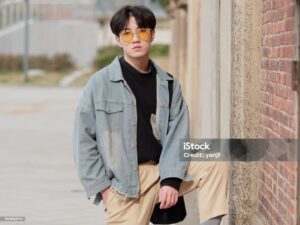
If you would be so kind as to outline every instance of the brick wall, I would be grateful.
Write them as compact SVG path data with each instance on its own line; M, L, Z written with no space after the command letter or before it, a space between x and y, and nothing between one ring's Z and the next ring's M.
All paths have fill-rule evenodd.
M297 138L298 111L296 91L292 91L292 61L297 59L297 37L298 33L296 12L297 8L296 4L296 0L263 0L263 16L262 20L263 26L263 36L262 45L263 49L261 85L261 136L265 138ZM263 162L260 171L260 183L261 187L259 197L259 210L264 216L268 224L277 225L296 225L296 194L297 172L296 163L292 162Z

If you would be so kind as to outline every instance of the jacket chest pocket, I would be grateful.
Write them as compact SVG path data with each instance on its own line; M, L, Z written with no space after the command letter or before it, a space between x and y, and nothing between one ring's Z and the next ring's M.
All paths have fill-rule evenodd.
M114 102L100 101L102 102L97 102L95 103L96 115L97 126L98 126L104 130L116 130L120 128L121 124L121 118L123 110L123 104L119 102Z

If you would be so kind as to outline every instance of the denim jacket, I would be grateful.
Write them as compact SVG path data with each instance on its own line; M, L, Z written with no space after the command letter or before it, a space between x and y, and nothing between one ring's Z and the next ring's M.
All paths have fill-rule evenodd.
M97 195L93 204L98 204L102 198L99 193L110 186L125 197L137 198L139 195L139 181L136 138L137 134L137 123L136 102L135 97L123 77L119 60L117 56L112 63L94 74L90 79L83 91L81 98L76 110L73 138L74 143L74 159L77 172L89 200L92 195ZM169 76L157 65L153 63L157 70L157 101L155 126L157 135L162 145L162 150L159 163L160 180L171 177L176 177L190 182L191 177L186 173L189 165L189 161L180 161L180 151L183 151L180 139L189 139L189 123L188 108L182 96L179 83L173 78ZM169 111L169 102L168 81L173 80L173 91L172 104Z

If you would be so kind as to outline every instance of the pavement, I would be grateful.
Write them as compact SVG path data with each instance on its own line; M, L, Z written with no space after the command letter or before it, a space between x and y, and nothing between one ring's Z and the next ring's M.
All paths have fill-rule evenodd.
M0 87L0 199L0 224L40 225L105 225L102 204L95 206L87 199L74 168L72 146L72 132L75 108L81 94L82 88L71 88L51 87L47 88L37 87ZM190 193L185 198L188 214L185 220L179 225L198 225L198 210L194 193ZM19 222L5 222L1 221L2 216L25 217L25 221Z

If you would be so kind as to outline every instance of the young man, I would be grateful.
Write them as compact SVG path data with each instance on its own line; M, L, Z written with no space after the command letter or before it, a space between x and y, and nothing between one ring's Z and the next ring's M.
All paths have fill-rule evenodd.
M159 203L161 209L167 209L176 204L179 197L197 188L199 204L200 224L211 225L220 224L221 216L229 213L226 199L228 172L227 164L222 162L193 162L183 161L179 159L181 148L180 139L189 139L189 126L188 109L183 97L177 80L170 76L157 65L149 59L150 46L155 36L155 30L156 20L154 15L148 8L141 6L125 6L112 17L110 25L118 44L123 51L123 56L117 58L109 65L95 74L89 81L85 88L76 112L76 117L74 131L74 152L76 168L88 198L95 195L94 203L98 204L102 199L107 215L106 223L110 225L148 225L155 205ZM172 82L172 94L169 93L169 82Z

